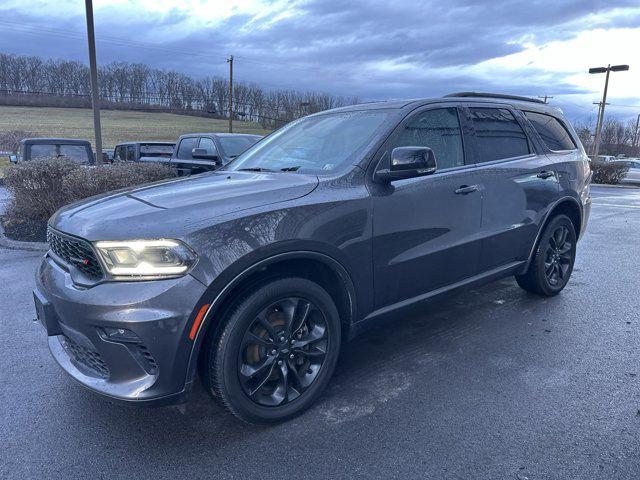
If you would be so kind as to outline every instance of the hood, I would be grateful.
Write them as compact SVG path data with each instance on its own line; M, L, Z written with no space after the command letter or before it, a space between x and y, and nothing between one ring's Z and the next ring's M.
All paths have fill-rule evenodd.
M187 227L212 218L248 209L302 197L312 192L319 183L316 176L295 173L239 172L219 171L122 191L92 198L62 208L50 219L50 224L60 231L85 238L91 241L139 238L170 237L179 238L189 233Z

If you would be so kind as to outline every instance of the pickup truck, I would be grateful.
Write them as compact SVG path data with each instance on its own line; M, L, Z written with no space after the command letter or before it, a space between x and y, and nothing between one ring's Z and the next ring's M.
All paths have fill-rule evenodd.
M263 136L247 134L213 133L193 133L180 136L170 162L172 167L177 169L179 175L195 174L213 170L225 165L263 138Z

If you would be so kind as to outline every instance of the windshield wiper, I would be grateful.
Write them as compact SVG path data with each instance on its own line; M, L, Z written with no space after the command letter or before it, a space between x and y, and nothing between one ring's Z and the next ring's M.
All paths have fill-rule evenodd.
M301 168L300 166L293 166L289 167L285 167L280 169L280 171L285 172L294 172Z
M262 167L249 167L245 168L241 168L236 171L238 171L260 172L275 172L275 170L270 169Z

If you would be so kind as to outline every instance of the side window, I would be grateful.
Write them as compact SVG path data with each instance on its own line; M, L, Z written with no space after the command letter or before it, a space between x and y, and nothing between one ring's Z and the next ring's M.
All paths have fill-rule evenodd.
M409 146L431 147L435 155L438 170L464 165L464 152L460 125L456 108L443 108L425 111L416 115L407 122L394 143L394 147Z
M487 162L527 155L530 151L527 137L512 113L506 109L469 107L476 135L480 157L479 162Z
M125 159L124 146L117 146L114 152L114 161L124 161Z
M72 160L79 162L88 162L89 160L88 153L86 147L81 145L60 145L60 155L67 157Z
M206 150L208 155L218 155L217 150L213 141L211 138L203 137L200 140L198 149L199 148L204 149Z
M546 146L551 150L559 151L564 150L573 150L577 148L566 128L555 118L549 115L533 112L525 111L524 113L542 139Z
M182 159L192 159L192 150L197 147L198 137L189 137L182 139L179 145L177 153L177 158Z
M132 145L128 145L126 148L126 153L127 161L135 161L135 147Z

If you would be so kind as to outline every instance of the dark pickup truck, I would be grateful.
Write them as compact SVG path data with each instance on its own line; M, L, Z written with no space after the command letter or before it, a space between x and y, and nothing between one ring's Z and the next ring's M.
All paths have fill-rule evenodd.
M263 136L247 134L213 133L193 133L180 136L171 158L171 165L177 169L180 175L196 174L217 169L226 164L262 139Z

